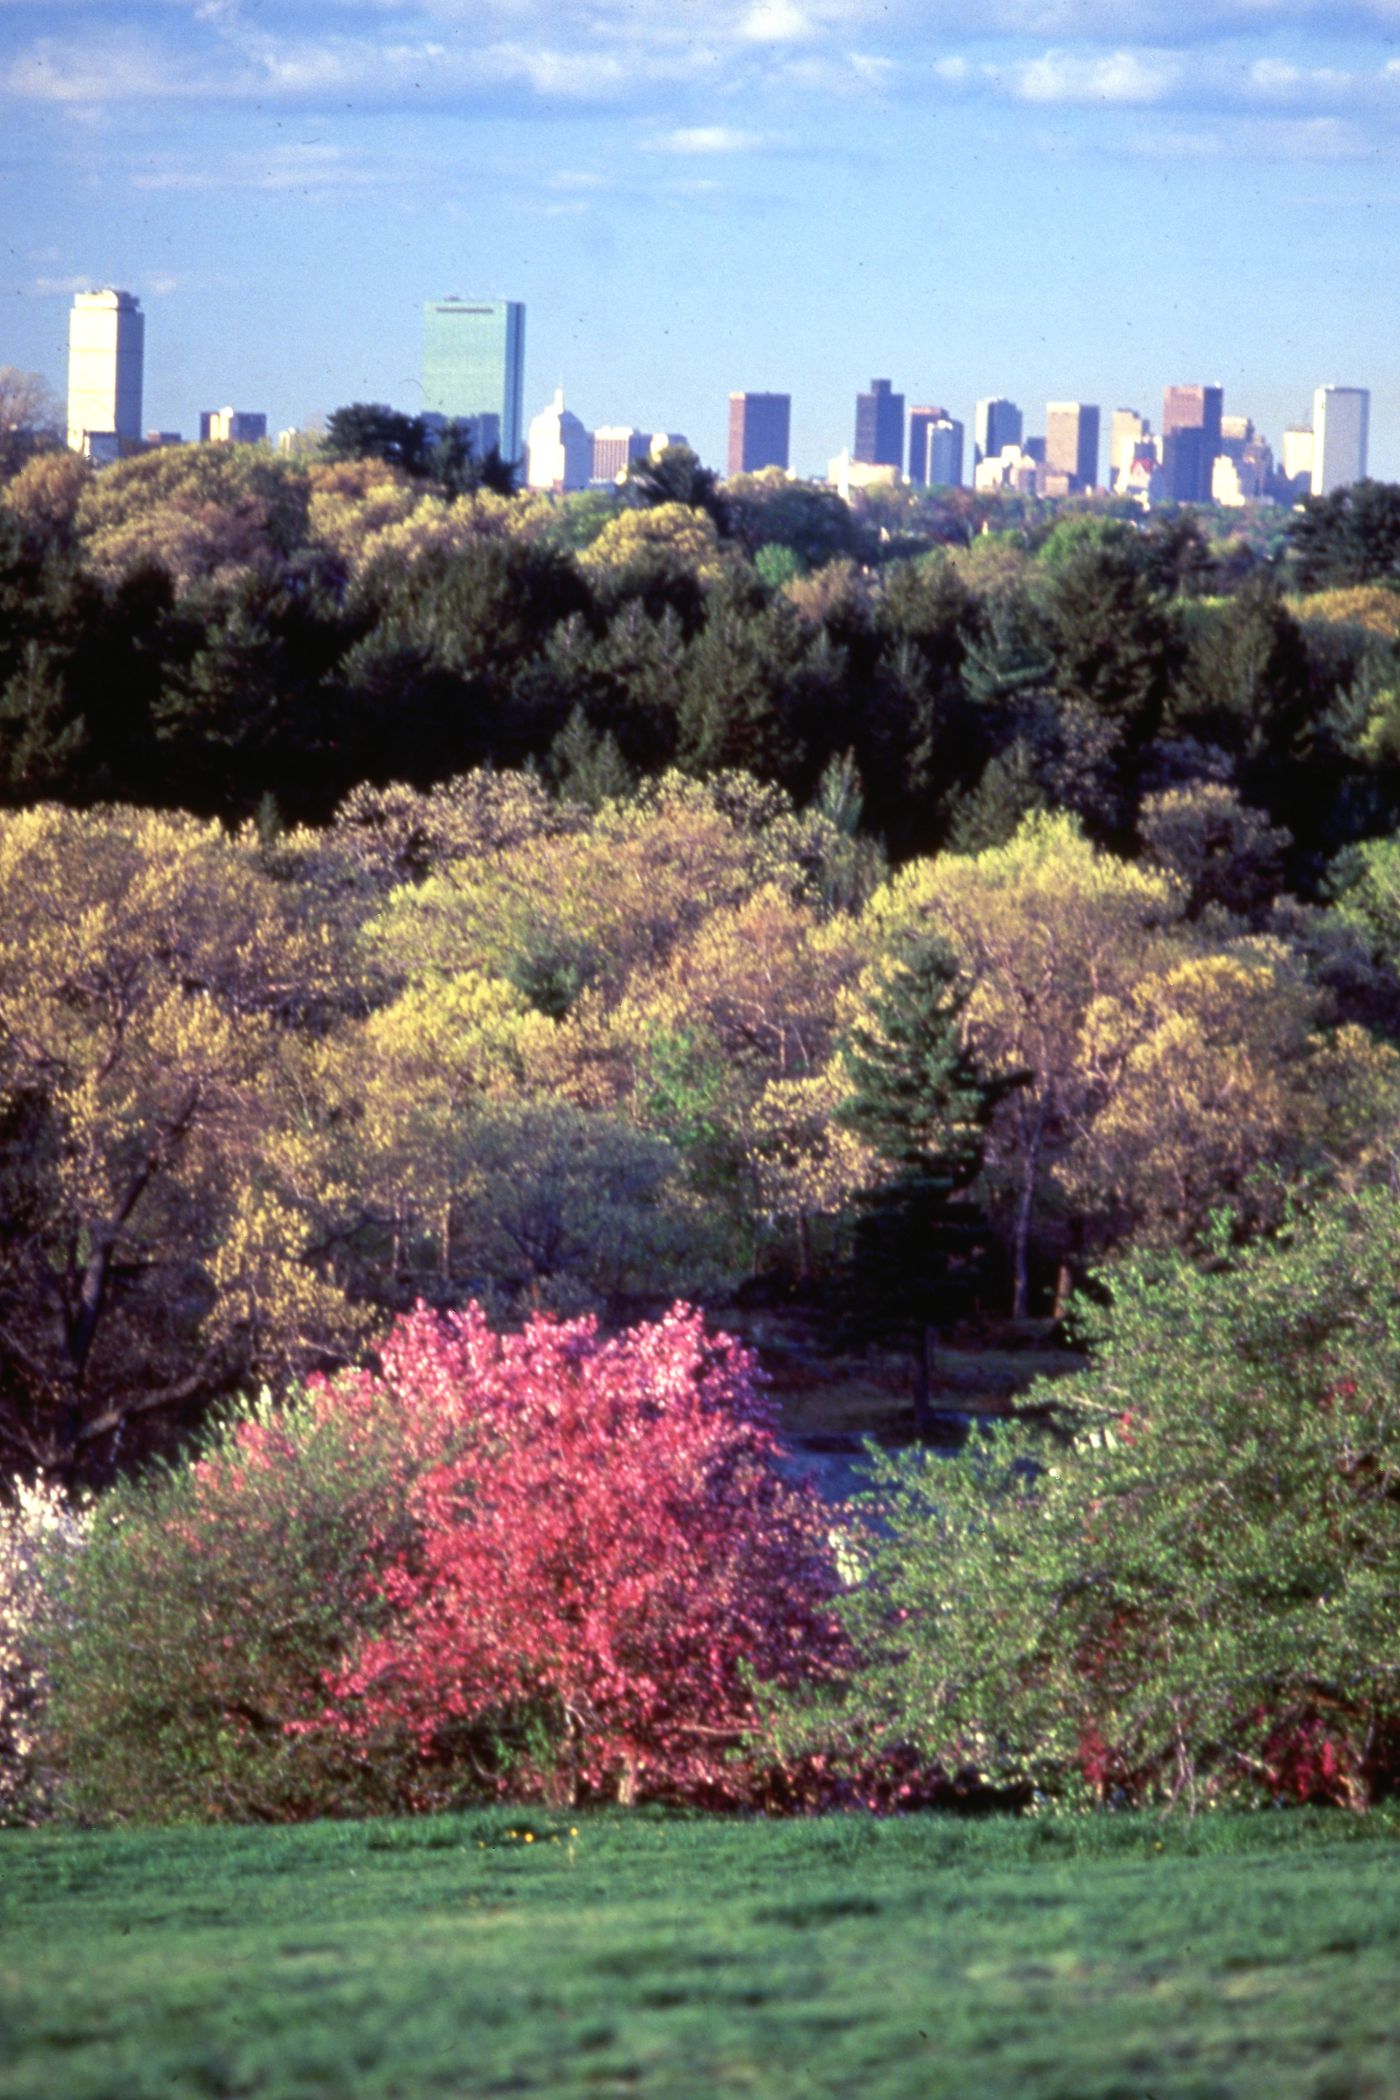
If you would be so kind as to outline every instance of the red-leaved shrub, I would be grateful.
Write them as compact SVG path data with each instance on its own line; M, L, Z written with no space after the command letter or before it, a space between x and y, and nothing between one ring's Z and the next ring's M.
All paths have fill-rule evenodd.
M769 1406L752 1356L686 1308L607 1340L590 1318L565 1323L537 1317L519 1335L496 1335L476 1307L444 1319L423 1309L399 1321L382 1352L382 1368L336 1382L348 1406L367 1383L388 1391L414 1420L438 1422L446 1453L411 1488L412 1541L377 1578L380 1629L329 1675L327 1724L364 1749L406 1730L421 1758L416 1797L429 1804L468 1784L565 1800L650 1797L718 1804L760 1797L764 1778L743 1740L758 1718L755 1684L789 1688L839 1669L847 1652L829 1607L837 1587L824 1514L815 1496L782 1478Z

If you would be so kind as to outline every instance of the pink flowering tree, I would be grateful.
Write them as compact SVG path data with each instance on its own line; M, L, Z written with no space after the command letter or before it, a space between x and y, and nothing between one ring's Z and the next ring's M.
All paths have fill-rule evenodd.
M423 1308L398 1323L382 1352L382 1370L340 1379L334 1389L353 1408L370 1388L390 1394L409 1420L437 1422L444 1453L410 1488L411 1544L387 1555L376 1581L376 1630L326 1679L332 1702L321 1722L364 1749L407 1732L420 1758L418 1798L441 1801L466 1783L560 1800L649 1797L721 1803L753 1797L760 1776L745 1743L766 1692L839 1673L847 1653L831 1609L836 1586L825 1517L815 1497L780 1475L771 1412L753 1358L730 1337L706 1334L700 1315L680 1305L663 1319L607 1340L592 1320L533 1319L519 1335L494 1334L478 1308L442 1319Z

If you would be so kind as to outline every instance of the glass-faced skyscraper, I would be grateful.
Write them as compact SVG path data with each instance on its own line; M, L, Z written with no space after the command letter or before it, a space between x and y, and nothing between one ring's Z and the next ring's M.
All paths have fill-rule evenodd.
M471 300L453 297L424 305L423 411L452 419L497 418L501 457L512 464L520 459L525 310L523 302Z

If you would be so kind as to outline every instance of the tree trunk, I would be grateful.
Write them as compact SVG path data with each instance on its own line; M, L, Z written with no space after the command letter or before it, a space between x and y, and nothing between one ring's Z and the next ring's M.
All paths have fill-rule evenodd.
M1013 1289L1012 1318L1023 1321L1027 1315L1028 1291L1028 1245L1039 1159L1041 1151L1046 1109L1043 1099L1037 1108L1031 1135L1027 1145L1015 1215L1013 1234Z
M931 1420L930 1391L932 1362L934 1347L934 1329L921 1321L914 1353L915 1384L914 1389L914 1413L916 1433L922 1435L928 1430Z

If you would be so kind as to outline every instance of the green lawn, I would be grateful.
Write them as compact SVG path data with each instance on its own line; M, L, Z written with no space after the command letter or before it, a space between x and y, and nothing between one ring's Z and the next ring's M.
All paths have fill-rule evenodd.
M1266 1813L1159 1822L1135 1815L1052 1821L844 1818L782 1824L615 1813L575 1819L494 1812L431 1820L267 1830L0 1834L0 2100L180 2100L183 2095L356 2096L622 2095L697 2100L732 2094L798 2100L1398 2100L1400 2081L1400 1819Z

